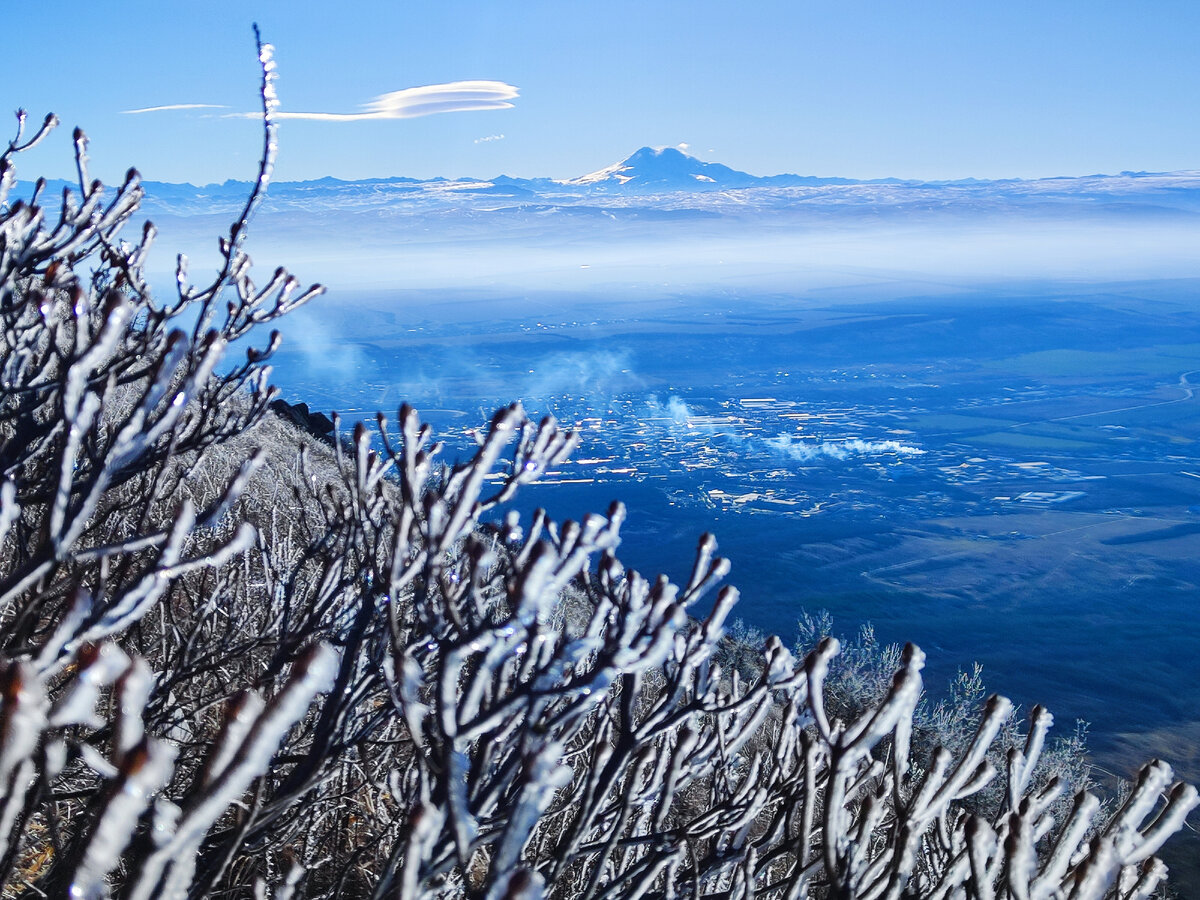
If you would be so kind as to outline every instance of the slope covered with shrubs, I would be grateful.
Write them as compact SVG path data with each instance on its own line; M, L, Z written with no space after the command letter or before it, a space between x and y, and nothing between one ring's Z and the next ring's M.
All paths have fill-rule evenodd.
M269 414L268 360L280 337L261 333L314 294L281 269L256 286L243 247L247 223L268 180L275 153L273 63L262 45L265 150L258 186L222 244L222 267L210 285L193 286L182 258L174 297L154 296L142 275L154 232L121 238L142 196L136 171L111 195L87 176L86 139L76 132L79 188L50 203L40 190L16 199L14 160L54 123L0 153L0 878L5 896L148 897L352 896L455 897L1148 897L1165 875L1154 854L1197 803L1196 791L1153 762L1113 808L1038 766L1052 717L1038 709L1019 733L1009 701L993 696L946 747L918 716L923 653L910 645L896 660L895 676L860 690L838 675L838 641L825 637L800 658L772 637L760 647L732 646L723 634L737 592L719 584L729 567L705 536L686 585L642 577L617 560L622 507L574 524L502 514L513 493L570 453L576 440L550 420L532 424L517 404L494 415L473 458L449 467L412 409L327 446Z

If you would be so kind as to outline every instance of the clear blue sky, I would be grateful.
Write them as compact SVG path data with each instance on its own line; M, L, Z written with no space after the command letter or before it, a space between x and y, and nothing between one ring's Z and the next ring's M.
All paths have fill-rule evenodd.
M47 0L6 5L5 106L57 112L65 124L55 144L21 167L21 175L67 175L69 128L79 123L89 132L97 175L111 181L133 163L150 179L199 183L252 177L258 132L250 121L222 116L256 108L252 21L276 47L284 110L352 114L380 95L412 87L468 80L499 81L520 91L510 108L452 112L413 118L283 122L279 178L498 175L573 177L614 162L641 146L689 144L692 154L757 174L785 172L860 177L1017 177L1200 167L1200 2L1112 2L1108 0L756 0L752 3L609 0L389 0L197 2L190 0ZM213 104L216 108L127 114L122 111L180 104Z

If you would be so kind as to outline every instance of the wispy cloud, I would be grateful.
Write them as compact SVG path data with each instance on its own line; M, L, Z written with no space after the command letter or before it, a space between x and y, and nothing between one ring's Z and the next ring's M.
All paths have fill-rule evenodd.
M490 135L474 139L474 144L487 143L505 139L505 134L493 134Z
M138 114L167 111L180 110L209 109L225 109L229 107L223 105L199 103L187 103L183 104L172 104L120 111L124 114Z
M519 89L501 81L473 80L415 87L383 94L364 104L363 111L354 113L277 111L276 118L283 119L341 122L387 119L407 119L443 113L513 108L512 101L519 96ZM258 118L262 115L258 112L229 114L230 117Z

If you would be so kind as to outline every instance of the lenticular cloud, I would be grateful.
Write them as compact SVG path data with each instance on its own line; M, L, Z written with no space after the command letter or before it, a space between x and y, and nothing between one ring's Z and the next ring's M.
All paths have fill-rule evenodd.
M139 108L120 111L124 114L132 115L157 112L184 110L211 109L223 109L228 107L220 104L198 103L179 103Z
M364 104L363 111L358 113L280 112L276 116L281 119L302 119L324 121L356 121L376 119L406 119L442 113L513 108L512 100L519 96L519 89L502 81L472 80L415 87L383 94Z
M878 456L882 455L911 456L920 455L926 452L922 449L893 440L883 441L865 441L857 439L836 442L808 443L794 441L789 435L781 435L764 442L774 451L790 459L801 461L809 461L822 457L841 460L858 456Z

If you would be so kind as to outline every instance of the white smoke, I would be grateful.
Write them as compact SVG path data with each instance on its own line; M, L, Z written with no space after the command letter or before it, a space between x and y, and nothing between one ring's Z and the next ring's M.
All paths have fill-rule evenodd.
M871 456L915 456L925 454L925 450L893 440L881 441L866 441L859 439L813 443L796 441L789 435L783 434L763 442L776 453L790 459L805 462L824 457L842 460L852 457Z
M664 402L652 395L646 399L642 414L645 419L658 422L660 426L668 430L685 429L692 434L708 434L721 439L724 446L737 448L740 453L759 453L801 462L809 462L820 459L846 460L852 458L889 456L896 457L911 457L926 454L926 450L894 440L872 441L855 438L835 441L807 442L797 440L787 433L773 438L764 438L738 429L733 423L714 425L678 396L670 395Z
M597 403L606 402L612 397L639 384L640 380L631 370L631 362L628 352L555 352L532 361L529 371L518 381L521 397L530 401L565 395L584 397Z
M666 403L660 402L657 396L652 395L646 399L645 417L652 419L669 419L675 426L685 426L694 415L692 411L682 399L673 395L668 397Z
M304 373L309 380L321 381L335 385L358 384L372 369L370 358L359 345L338 333L339 329L333 324L322 319L311 305L291 313L288 318L285 349L302 354L305 362Z

